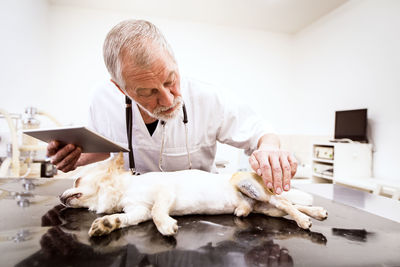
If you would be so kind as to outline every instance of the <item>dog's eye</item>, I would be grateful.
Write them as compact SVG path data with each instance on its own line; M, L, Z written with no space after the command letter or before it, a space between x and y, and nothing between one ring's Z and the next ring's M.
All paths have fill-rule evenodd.
M81 179L83 177L80 177L76 179L74 183L74 187L78 187Z

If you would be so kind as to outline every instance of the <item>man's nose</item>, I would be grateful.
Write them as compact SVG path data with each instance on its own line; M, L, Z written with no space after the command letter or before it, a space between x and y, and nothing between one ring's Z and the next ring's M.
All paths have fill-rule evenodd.
M160 106L168 107L172 106L174 101L175 96L174 95L169 89L165 88L161 90L161 94L159 96L158 102Z

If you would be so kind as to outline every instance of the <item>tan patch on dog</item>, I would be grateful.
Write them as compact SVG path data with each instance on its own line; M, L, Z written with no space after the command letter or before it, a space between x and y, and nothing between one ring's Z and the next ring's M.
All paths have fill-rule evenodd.
M265 187L265 188L270 194L275 195L277 194L275 193L273 188L271 189L267 187Z
M122 172L123 170L124 161L123 158L123 153L121 152L115 157L116 158L112 160L111 164L108 169L108 173Z
M274 194L273 190L268 189L264 183L263 179L260 176L253 172L237 172L232 175L230 182L235 188L249 197L256 200L266 202L269 200L269 196Z

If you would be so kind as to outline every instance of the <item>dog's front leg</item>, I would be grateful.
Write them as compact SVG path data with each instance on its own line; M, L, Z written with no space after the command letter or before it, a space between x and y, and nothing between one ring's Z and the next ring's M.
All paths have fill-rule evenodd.
M175 201L175 194L173 190L169 190L165 188L158 190L154 202L151 213L154 222L159 232L163 235L167 235L167 236L176 234L178 229L177 221L171 217L169 215L170 210L173 205Z
M116 214L108 215L98 218L93 222L89 231L89 236L99 236L108 234L113 231L117 229L137 224L141 222L149 220L151 217L149 208L143 207L135 207L133 208L126 208L125 211L127 213L120 213Z

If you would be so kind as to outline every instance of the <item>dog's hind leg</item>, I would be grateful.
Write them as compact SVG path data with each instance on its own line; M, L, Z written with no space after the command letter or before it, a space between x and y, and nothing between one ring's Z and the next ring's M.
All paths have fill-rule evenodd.
M263 214L268 216L277 217L282 217L288 214L283 210L279 209L272 205L268 203L262 202L256 202L253 208L253 212Z
M300 211L318 220L323 220L327 218L328 214L326 210L324 208L320 207L312 206L313 207L308 206L298 205L297 204L293 206Z
M287 213L283 210L281 210L275 207L268 203L261 202L257 202L253 207L253 211L256 213L259 213L274 217L281 217L287 215ZM318 220L323 220L327 218L327 212L324 208L320 207L314 207L299 205L295 204L294 207L295 208L301 212L306 214L311 217Z
M239 217L246 217L253 209L254 204L255 206L256 200L250 198L240 192L238 192L238 196L239 200L238 199L238 204L234 211L234 214Z
M150 210L144 207L135 207L131 208L127 207L128 208L124 209L126 213L120 213L116 214L108 215L98 218L92 223L91 227L88 232L89 236L99 236L108 234L113 231L117 229L137 224L141 222L151 219Z
M162 188L157 192L153 206L151 211L151 215L156 226L159 232L163 235L167 236L176 234L178 229L177 221L168 215L171 208L175 201L175 194L172 189Z
M270 197L270 199L269 203L288 214L295 220L299 227L303 228L304 229L308 229L311 227L312 223L309 217L298 210L291 202L280 196L274 195Z

